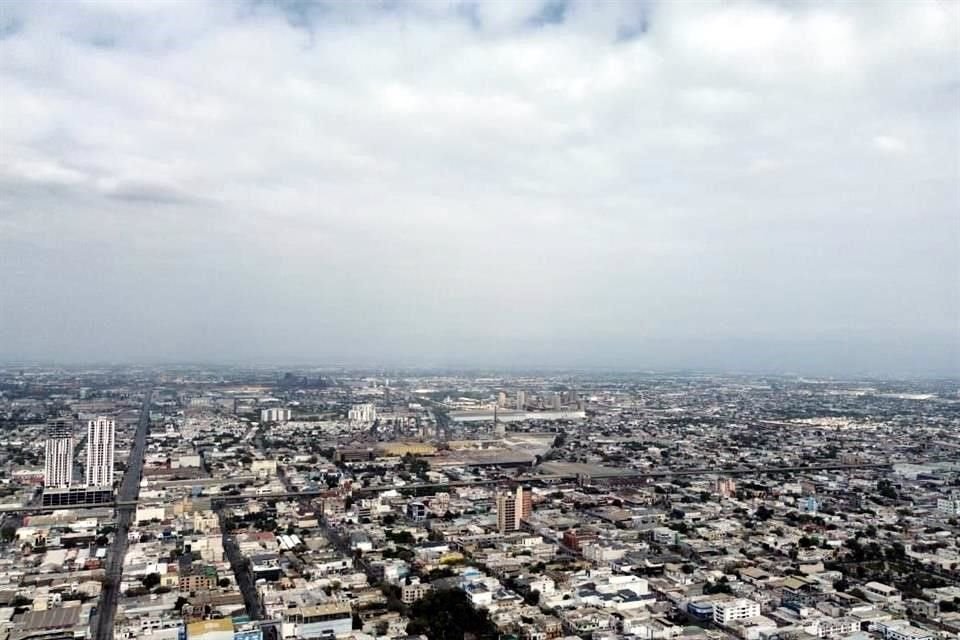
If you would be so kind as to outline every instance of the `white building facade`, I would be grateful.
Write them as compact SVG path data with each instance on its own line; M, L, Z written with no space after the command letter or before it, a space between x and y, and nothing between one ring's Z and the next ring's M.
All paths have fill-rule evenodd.
M261 422L286 422L290 420L292 414L290 408L280 408L274 407L260 410L260 418Z
M350 423L357 424L373 423L377 417L376 407L371 403L354 405L348 412L348 419Z
M761 609L759 603L745 598L736 598L732 599L715 601L713 607L713 616L714 622L721 625L728 626L735 621L753 618L760 616Z
M74 452L74 440L72 420L62 419L50 420L47 426L47 436L45 447L44 488L68 488L72 485Z
M937 510L948 515L960 515L960 493L953 493L950 497L944 498L939 498L937 501Z
M87 486L94 487L113 487L114 477L115 420L104 417L99 417L88 422L87 438L86 481Z

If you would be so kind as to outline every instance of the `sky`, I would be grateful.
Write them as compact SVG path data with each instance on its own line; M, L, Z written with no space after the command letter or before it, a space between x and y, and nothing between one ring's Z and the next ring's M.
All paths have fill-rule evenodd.
M294 362L422 366L593 367L896 375L960 375L960 1L898 2L594 2L578 1L400 2L0 1L0 360L155 362Z

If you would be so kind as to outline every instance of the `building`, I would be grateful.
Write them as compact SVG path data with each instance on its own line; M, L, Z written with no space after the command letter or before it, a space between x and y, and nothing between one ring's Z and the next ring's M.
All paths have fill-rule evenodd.
M112 487L95 487L74 486L67 488L57 488L45 489L42 496L42 506L49 507L62 507L97 504L109 504L114 498Z
M864 584L862 590L869 600L876 602L878 601L887 602L898 602L902 600L902 595L900 591L894 587L889 586L878 582L872 581Z
M524 410L526 406L526 392L520 389L517 393L516 409L520 411Z
M840 638L848 636L854 633L860 629L859 620L851 617L836 618L828 617L816 618L811 624L805 627L806 631L820 638Z
M497 520L498 530L502 533L520 530L522 521L529 517L532 510L532 490L528 487L518 486L515 491L508 491L499 493L496 498Z
M730 498L736 496L736 488L735 481L731 478L719 477L716 482L716 491L719 496L725 498Z
M506 428L504 423L499 421L499 417L495 409L494 416L494 437L503 439L506 435Z
M877 630L885 640L932 640L933 636L930 632L912 625L909 621L898 619L896 620L886 621L877 623Z
M422 502L414 502L408 503L407 508L407 517L416 522L427 520L427 506Z
M713 604L713 619L716 624L727 626L736 621L744 620L760 616L761 611L759 603L745 598L716 599Z
M86 474L86 485L92 487L112 487L114 480L115 420L105 417L99 417L88 422L87 439Z
M216 568L212 566L196 565L191 565L180 571L178 579L178 589L182 592L186 592L215 589L217 585L218 577Z
M377 452L387 456L403 456L407 454L418 456L426 456L435 455L437 451L436 446L426 443L399 441L401 442L386 442L377 444Z
M731 498L737 494L737 483L733 481L733 478L717 478L717 494L722 498Z
M957 516L955 515L960 515L960 493L953 493L952 495L946 498L938 498L937 503L937 510L948 515Z
M260 410L260 421L265 423L268 422L280 423L289 421L292 414L290 408L283 408L273 407Z
M86 620L80 620L81 607L58 607L42 610L34 610L14 615L9 638L67 638L82 637L88 627Z
M187 625L186 632L186 636L187 640L234 640L234 623L228 618L217 619L192 622Z
M585 411L569 409L525 411L509 409L495 412L487 409L472 409L460 411L451 411L448 415L451 421L456 423L489 422L497 421L507 423L530 421L548 421L581 420L586 418Z
M295 637L307 640L345 635L352 631L352 612L351 605L345 601L286 609L281 616L285 625L292 625Z
M348 421L354 424L367 424L375 422L377 417L376 407L371 403L354 405L348 412Z
M416 578L412 578L409 584L404 584L401 588L401 599L404 604L410 605L426 596L432 588L429 583L423 584Z
M562 537L562 542L564 546L571 550L580 553L583 545L596 541L599 537L596 532L585 529L576 529L572 528L564 531Z
M800 509L805 513L809 513L814 514L818 512L820 506L818 500L813 496L808 496L799 502Z
M47 422L45 450L44 487L55 489L68 489L72 486L74 451L74 442L73 423L71 418L56 418Z

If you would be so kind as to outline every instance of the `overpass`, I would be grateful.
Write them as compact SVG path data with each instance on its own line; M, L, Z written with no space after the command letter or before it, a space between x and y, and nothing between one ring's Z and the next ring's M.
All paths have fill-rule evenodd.
M811 465L775 467L753 467L726 469L721 467L671 470L648 472L631 471L602 477L617 479L653 479L677 476L708 475L736 475L781 473L857 469L881 469L891 467L895 462L882 463ZM395 490L402 492L415 492L446 489L452 487L485 486L545 482L575 482L579 477L575 474L526 474L512 478L508 477L438 483L419 483L401 486L362 487L353 489L353 493L362 496ZM328 494L331 490L307 490L305 491L289 491L255 495L218 495L208 496L212 503L221 505L256 500L312 499Z
M627 470L615 473L600 473L591 477L597 480L613 479L618 480L651 480L682 476L715 475L764 475L768 474L891 468L894 464L917 464L936 460L920 461L891 461L879 463L795 465L791 466L739 467L734 468L710 467L687 469L648 471ZM402 492L417 492L469 486L487 486L545 482L549 483L576 482L581 478L578 474L534 474L511 477L456 481L441 483L419 483L402 486L357 487L352 492L358 496L370 495L395 490ZM310 499L326 495L330 490L280 491L267 494L217 495L203 496L210 499L212 505L236 504L254 500ZM139 502L135 497L100 503L67 507L73 510L97 509L111 507L125 510L135 508ZM0 507L0 513L47 513L57 509L53 507L31 506Z

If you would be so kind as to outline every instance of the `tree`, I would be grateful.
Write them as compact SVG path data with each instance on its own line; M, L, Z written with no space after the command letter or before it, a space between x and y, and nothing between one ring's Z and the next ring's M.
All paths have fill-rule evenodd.
M496 638L496 631L485 609L475 610L464 592L458 589L432 591L411 607L411 621L406 629L408 634L422 634L433 640L462 640L467 632L481 639Z
M387 539L399 544L412 544L416 541L410 532L405 530L396 532L389 530L384 533Z
M227 578L222 578L218 581L218 585L222 588L226 588L230 586L230 580Z
M160 585L161 579L160 575L157 573L149 573L141 578L141 582L145 589L151 589Z
M878 491L882 497L889 499L897 499L897 493L892 484L889 480L881 479L877 484Z

